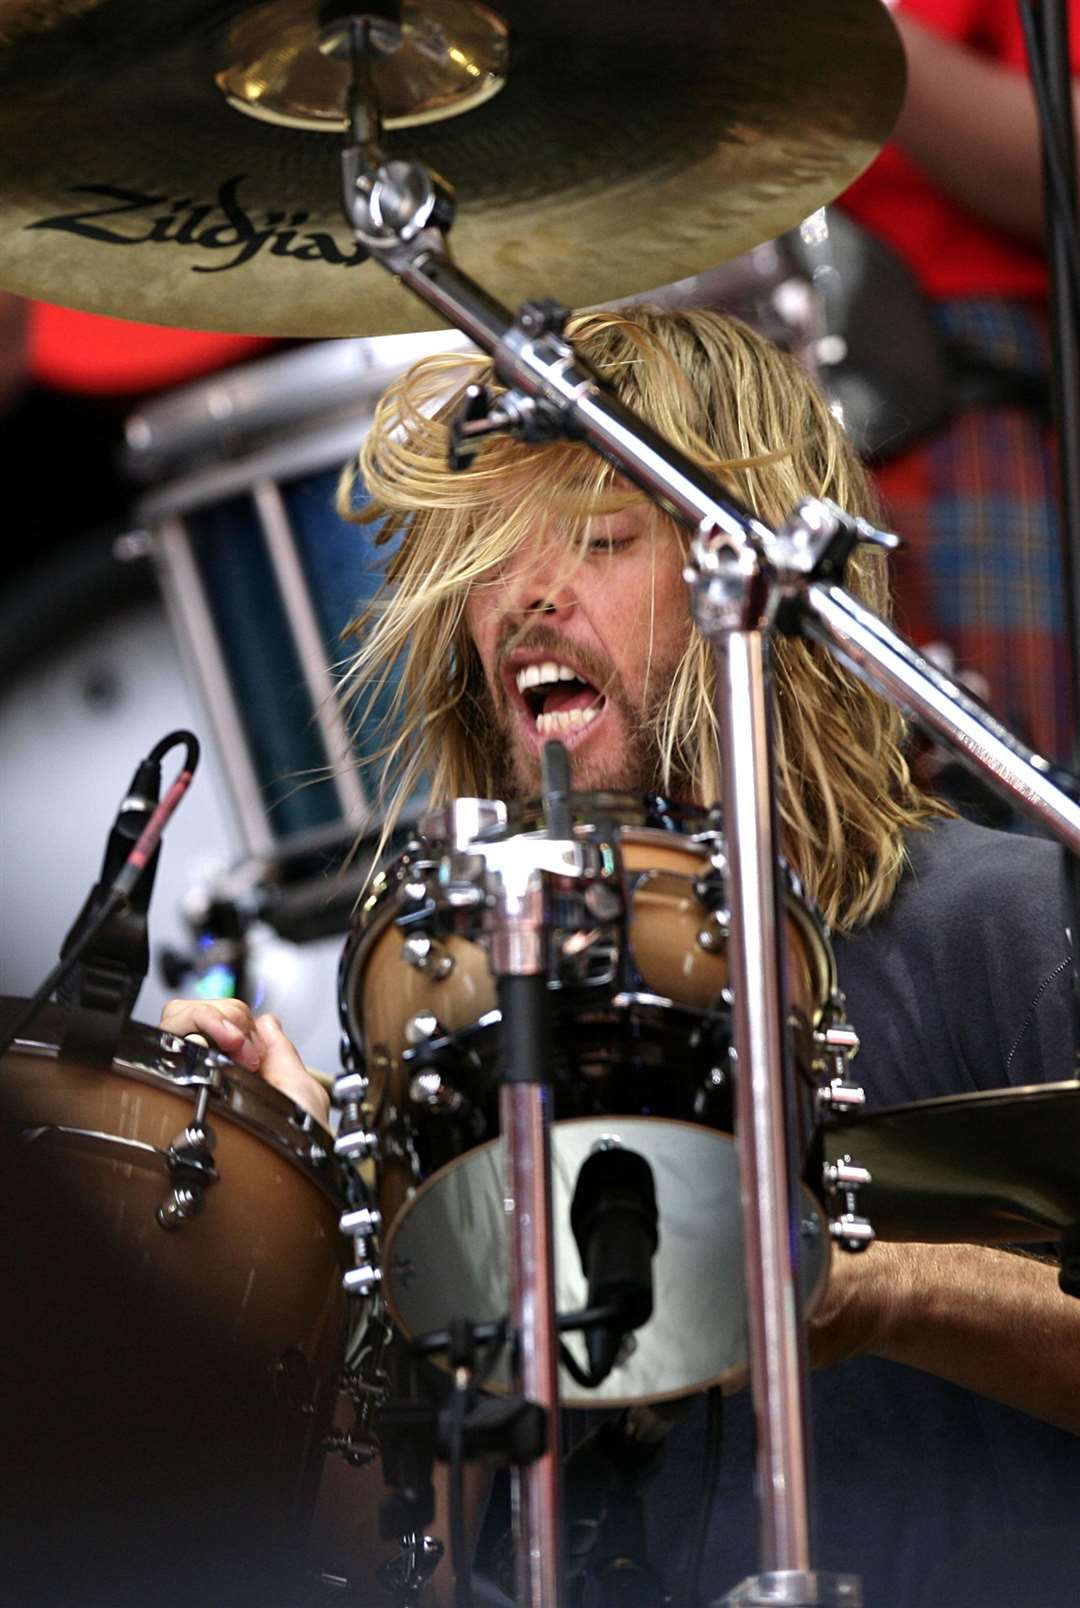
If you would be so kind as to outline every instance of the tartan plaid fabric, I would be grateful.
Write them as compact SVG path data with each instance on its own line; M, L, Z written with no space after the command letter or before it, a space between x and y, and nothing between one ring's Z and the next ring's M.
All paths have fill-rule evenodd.
M1008 725L1051 759L1067 760L1070 747L1068 672L1053 442L1036 407L1013 401L958 410L941 430L874 472L893 527L908 544L895 562L894 580L898 626L916 642L946 641L955 652L958 671L978 670L990 684L990 707ZM1018 384L1045 381L1050 366L1046 318L1039 306L1000 299L938 302L934 314L960 368L1009 376Z

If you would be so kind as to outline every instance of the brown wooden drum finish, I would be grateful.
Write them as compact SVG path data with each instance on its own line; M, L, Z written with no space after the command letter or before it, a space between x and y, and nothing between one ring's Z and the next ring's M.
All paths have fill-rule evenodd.
M366 944L360 946L357 965L343 975L345 1022L362 1024L371 1121L378 1122L388 1104L398 1110L408 1094L400 1057L408 1046L407 1023L429 1012L447 1036L463 1033L496 1007L495 989L484 948L469 937L452 933L435 941L435 963L425 971L404 962L405 933L394 924L396 910L394 882L388 877L381 895L368 901ZM705 1012L719 1006L729 976L725 939L695 890L695 884L710 868L704 845L649 827L622 827L618 838L628 890L627 937L632 959L648 991L679 1006ZM823 925L796 890L789 888L787 900L787 978L789 1006L799 1029L815 1026L835 986L834 965Z
M171 1190L162 1155L191 1120L197 1091L182 1081L198 1052L139 1028L109 1068L96 1069L57 1053L54 1044L15 1047L0 1069L0 1191L4 1217L5 1356L0 1373L0 1532L4 1601L134 1608L194 1601L239 1604L285 1601L299 1581L309 1520L343 1358L346 1301L340 1285L348 1247L336 1224L342 1205L326 1157L331 1140L274 1090L234 1066L224 1065L207 1111L218 1179L206 1188L202 1211L172 1232L160 1227L156 1213Z

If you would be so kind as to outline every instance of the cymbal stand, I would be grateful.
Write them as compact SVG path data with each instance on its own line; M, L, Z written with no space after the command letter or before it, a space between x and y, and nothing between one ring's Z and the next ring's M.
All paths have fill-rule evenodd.
M786 1027L770 746L769 634L774 627L814 638L1014 798L1020 807L1074 850L1080 852L1080 809L1046 760L1027 749L839 584L844 560L855 541L890 541L822 499L807 500L776 533L623 404L562 336L566 312L549 301L526 302L515 317L452 263L445 238L455 210L450 186L417 163L384 159L378 147L378 121L357 74L350 112L352 138L342 157L344 210L356 238L372 257L491 356L506 391L491 402L475 387L452 435L456 462L488 434L509 431L527 440L570 438L585 442L695 534L687 576L696 623L714 645L717 662L716 707L722 747L724 827L735 845L729 862L734 1038L737 1069L752 1388L758 1427L761 1574L737 1587L728 1602L805 1608L860 1601L854 1577L820 1575L811 1567L805 1422L806 1372L794 1261L798 1239L784 1094ZM552 1602L533 1581L528 1602ZM367 37L359 24L353 31L354 56ZM538 1327L550 1325L552 1313L533 1308Z

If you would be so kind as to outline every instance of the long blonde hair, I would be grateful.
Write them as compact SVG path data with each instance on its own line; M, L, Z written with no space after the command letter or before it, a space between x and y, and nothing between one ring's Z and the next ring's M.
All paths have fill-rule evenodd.
M525 445L502 437L486 443L466 473L447 469L448 417L465 382L492 380L489 361L457 355L425 358L385 394L362 448L359 469L372 501L357 518L383 521L376 540L402 536L377 599L352 628L361 642L346 683L349 698L389 698L387 726L396 732L383 749L386 833L426 773L433 801L491 794L494 774L490 741L478 741L477 724L486 706L482 668L465 623L465 601L555 509L571 514L568 564L584 552L588 516L638 499L602 460L578 444ZM626 403L772 525L780 522L802 495L826 494L851 511L878 517L869 482L821 394L794 362L742 323L714 311L641 306L574 317L567 333ZM887 905L903 867L903 833L938 810L913 784L902 751L903 726L898 714L816 645L781 637L776 643L777 767L784 852L832 926L851 929ZM709 644L693 632L654 723L664 791L679 777L702 804L720 796ZM849 562L845 583L871 609L886 613L889 589L880 555L860 550ZM342 484L341 511L349 512L352 487ZM688 534L670 521L684 545Z

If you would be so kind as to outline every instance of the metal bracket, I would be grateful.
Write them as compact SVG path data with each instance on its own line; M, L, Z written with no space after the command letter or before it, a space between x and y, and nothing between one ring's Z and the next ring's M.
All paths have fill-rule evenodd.
M172 1188L154 1215L160 1227L171 1232L179 1229L202 1209L205 1189L219 1180L213 1156L217 1138L205 1118L211 1090L206 1084L200 1088L192 1120L172 1143L164 1153Z

